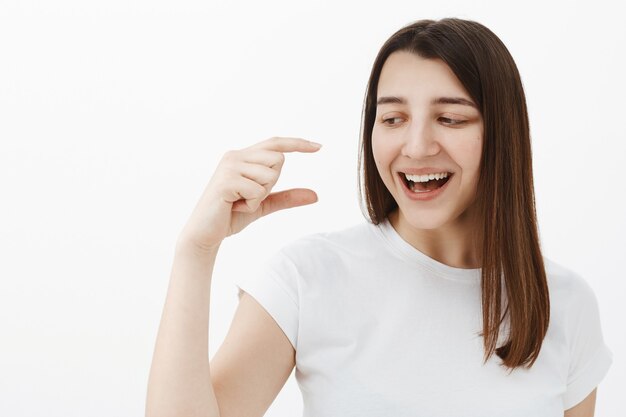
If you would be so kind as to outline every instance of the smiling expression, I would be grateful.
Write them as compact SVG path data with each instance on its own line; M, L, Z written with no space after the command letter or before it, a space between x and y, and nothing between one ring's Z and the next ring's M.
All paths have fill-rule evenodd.
M406 51L396 51L389 56L383 65L378 84L376 117L372 132L372 152L381 179L398 204L401 214L413 227L421 229L436 229L442 226L464 226L465 212L474 202L478 181L483 138L483 121L480 112L461 83L448 66L440 59L427 59ZM409 198L404 187L404 172L423 174L423 167L428 173L445 172L452 173L442 193L432 200L418 201Z

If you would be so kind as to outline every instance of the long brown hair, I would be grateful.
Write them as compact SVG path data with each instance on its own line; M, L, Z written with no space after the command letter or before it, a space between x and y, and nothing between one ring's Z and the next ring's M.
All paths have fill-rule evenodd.
M474 21L451 18L437 20L419 20L400 29L385 42L375 59L367 87L362 119L360 152L358 164L359 180L359 195L362 202L364 186L367 210L371 223L379 224L398 206L379 175L373 158L371 140L376 111L378 81L384 62L393 51L406 51L414 53L424 58L441 59L449 66L477 105L482 115L484 128L481 163L476 197L477 211L480 215L479 256L482 264L481 278L483 326L484 363L496 352L510 372L518 366L532 367L538 356L549 325L550 307L549 294L537 227L532 168L530 133L525 96L517 67L511 55L500 39L486 27ZM509 328L506 343L496 348L503 322L508 315ZM503 296L506 296L506 308L503 313Z

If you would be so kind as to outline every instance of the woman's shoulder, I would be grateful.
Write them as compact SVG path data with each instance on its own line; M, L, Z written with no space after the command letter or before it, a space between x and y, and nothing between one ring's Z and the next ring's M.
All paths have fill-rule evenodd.
M302 246L331 245L350 245L358 242L370 237L372 224L366 221L361 221L339 228L306 234L292 240L282 247L285 248Z
M348 256L352 255L357 256L362 255L367 252L377 238L376 234L372 230L375 226L369 222L365 220L344 227L330 230L306 234L296 238L288 242L280 247L279 253L295 260L302 260L302 258L317 259L321 257L326 258L334 256Z
M544 256L544 264L550 293L553 300L558 299L566 300L570 303L574 303L592 300L595 300L595 294L593 289L586 278L573 269Z

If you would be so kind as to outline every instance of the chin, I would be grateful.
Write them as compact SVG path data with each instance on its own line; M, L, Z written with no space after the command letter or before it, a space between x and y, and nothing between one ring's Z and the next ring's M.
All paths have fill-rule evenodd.
M442 213L437 214L439 215L432 216L427 213L414 213L403 211L403 215L408 225L416 229L425 230L433 230L438 229L443 226L449 221L449 217Z

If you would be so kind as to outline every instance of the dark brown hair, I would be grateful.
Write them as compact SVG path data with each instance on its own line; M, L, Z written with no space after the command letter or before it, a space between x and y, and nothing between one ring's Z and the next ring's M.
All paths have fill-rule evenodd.
M502 359L502 365L512 370L519 366L532 367L538 356L549 325L550 305L546 275L540 247L536 218L529 125L525 97L518 69L511 55L500 39L486 27L476 22L454 18L437 20L419 20L400 29L385 42L375 59L368 83L362 117L360 151L358 164L359 178L359 197L363 200L362 186L365 190L365 201L370 221L377 225L399 206L379 176L373 157L371 142L373 125L375 120L378 82L384 62L393 51L407 51L429 59L441 59L449 66L479 108L484 126L482 152L476 198L480 232L477 239L481 264L481 278L483 329L481 333L485 350L484 361L488 360L494 352ZM504 345L496 348L502 325L508 313L508 334Z

